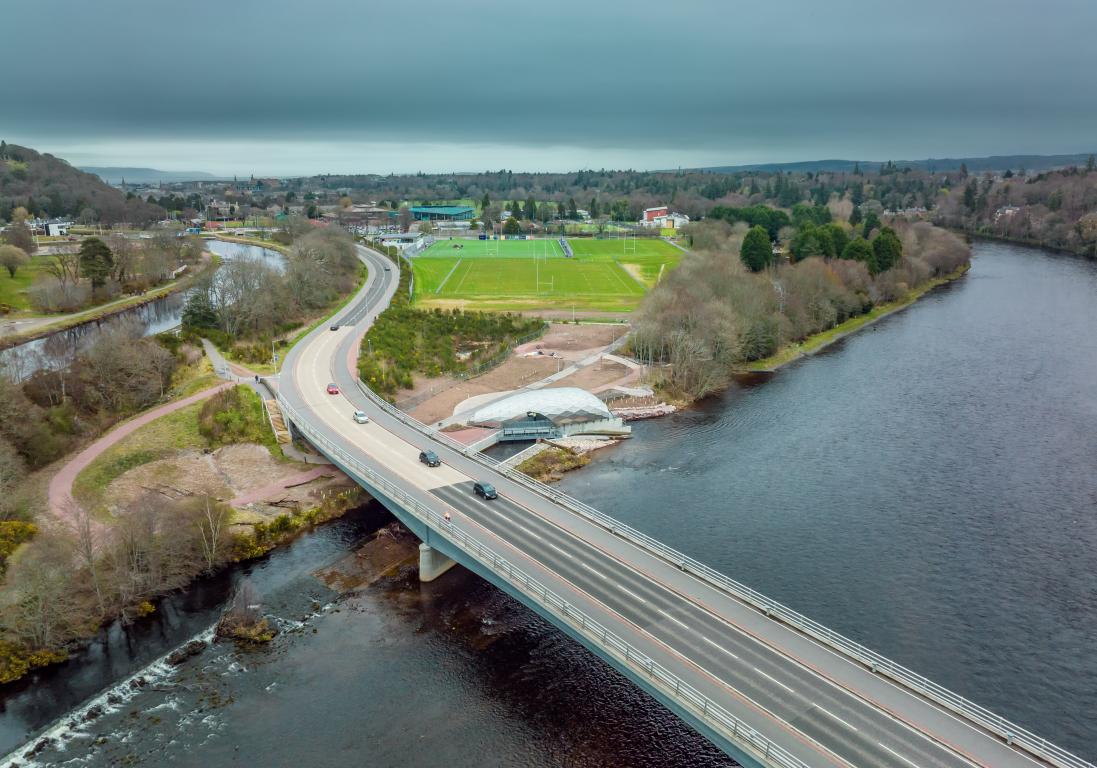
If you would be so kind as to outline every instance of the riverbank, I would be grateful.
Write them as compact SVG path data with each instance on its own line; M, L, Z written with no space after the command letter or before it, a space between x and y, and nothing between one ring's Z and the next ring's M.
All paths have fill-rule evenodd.
M139 308L170 295L184 291L193 286L197 280L220 264L220 257L207 251L207 257L201 270L192 273L136 296L116 300L90 309L64 316L26 332L10 334L0 337L0 352L58 333L88 324L100 322L120 313Z
M1097 251L1091 249L1072 249L1054 245L1030 238L1013 237L980 230L979 231L936 225L955 233L976 240L1005 243L1090 259L1097 259Z
M747 364L737 369L737 373L773 372L784 366L805 356L815 354L842 339L912 305L925 295L939 287L957 280L967 274L971 267L970 263L947 275L933 279L911 291L903 299L876 305L869 312L850 319L830 329L808 337L802 341L795 344L787 345L772 356Z

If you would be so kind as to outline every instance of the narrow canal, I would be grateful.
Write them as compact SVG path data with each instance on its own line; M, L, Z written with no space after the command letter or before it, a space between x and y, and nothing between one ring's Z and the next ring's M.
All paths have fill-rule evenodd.
M891 318L775 375L754 378L686 413L638 425L631 440L565 479L562 488L1092 760L1097 752L1097 432L1097 263L1030 249L980 242L971 274ZM60 717L65 738L42 749L38 764L405 766L633 766L671 768L729 765L727 759L583 650L511 600L460 570L421 588L404 569L354 597L340 599L309 574L345 554L386 518L368 509L300 541L251 569L286 630L267 650L239 654L219 644L177 668L156 665L145 687L104 696L94 719L73 711L77 701L126 677L210 623L236 572L169 602L158 621L114 630L82 660L7 691L0 719L0 749L9 750Z

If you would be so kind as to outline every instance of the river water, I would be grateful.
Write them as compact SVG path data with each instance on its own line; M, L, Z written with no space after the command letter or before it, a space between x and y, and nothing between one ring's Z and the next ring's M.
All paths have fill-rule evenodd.
M0 366L5 363L14 376L20 380L43 368L48 369L71 362L76 353L90 345L101 332L130 323L137 323L143 336L149 336L179 327L187 293L181 292L168 295L139 306L110 315L98 321L81 325L40 338L0 352ZM227 261L243 258L264 262L278 270L285 269L285 257L277 251L254 245L212 239L205 241L205 249Z
M883 322L774 375L756 377L695 409L635 426L635 437L563 480L562 488L1092 760L1097 756L1097 360L1097 263L1030 249L979 242L972 273ZM590 655L509 598L459 569L431 585L418 585L408 568L354 597L339 599L308 573L340 556L383 521L381 513L367 510L299 542L257 566L266 601L287 631L263 652L236 652L218 644L174 670L161 664L146 670L150 683L135 693L128 685L102 700L102 715L53 730L61 738L35 758L39 764L203 766L237 764L348 766L724 766L730 761ZM0 719L0 746L8 750L73 708L74 701L123 678L210 622L228 586L213 579L189 610L178 597L156 622L127 629L93 654L111 663L74 664L9 691Z

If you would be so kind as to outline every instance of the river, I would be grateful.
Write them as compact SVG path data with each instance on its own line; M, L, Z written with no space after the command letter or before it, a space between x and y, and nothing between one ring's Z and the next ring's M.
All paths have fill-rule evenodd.
M635 437L564 479L562 488L1092 760L1097 753L1097 478L1097 263L998 243L977 243L972 272L888 319L776 374L754 377L695 409L635 426ZM106 705L103 716L65 729L64 749L46 748L39 764L208 766L241 763L324 766L630 766L674 768L730 765L726 758L600 662L512 600L462 570L420 587L406 569L355 597L339 600L307 572L334 560L379 523L373 512L342 524L329 547L321 531L257 566L283 574L277 584L264 584L270 609L289 629L266 650L242 654L217 645L176 669L154 668L155 683ZM57 672L10 692L0 716L0 737L8 749L73 707L72 682ZM114 663L94 668L102 687L126 676L181 637L210 622L214 608L206 607L180 632L131 627L110 649ZM173 604L172 616L191 615Z
M179 326L186 298L185 291L170 294L133 308L120 311L100 320L72 327L0 352L0 364L7 363L9 370L20 380L41 369L69 363L77 352L89 346L102 331L131 323L137 324L142 335L147 336L171 330ZM283 270L286 263L284 255L277 251L255 245L210 239L205 242L205 248L225 260L244 258L264 262L276 269Z

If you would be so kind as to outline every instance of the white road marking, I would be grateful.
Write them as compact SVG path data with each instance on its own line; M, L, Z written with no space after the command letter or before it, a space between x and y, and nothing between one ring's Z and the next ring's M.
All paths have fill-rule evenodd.
M854 731L858 731L858 728L857 728L818 704L812 703L816 708L833 719L850 729Z
M918 765L902 755L882 743L878 742L879 746L894 756L898 758L914 768L921 768Z
M659 612L668 619L673 622L677 624L683 628L689 630L690 628L683 622L667 613L667 612L660 609L659 608Z
M531 536L538 540L543 540L542 536L530 529L524 525L515 523L517 526Z
M701 636L702 640L734 659L739 660L738 656L729 650L723 647L705 636Z
M554 549L569 559L573 559L572 554L563 549L556 545L550 542L545 542L548 546Z
M643 598L617 583L617 588L624 592L633 598L637 600L642 603L646 603L647 601L643 599Z
M752 668L759 674L768 679L775 684L783 688L792 694L796 692L791 688L785 684L777 680L757 667Z
M589 571L595 574L603 579L609 579L605 574L586 563L580 563L580 565Z

